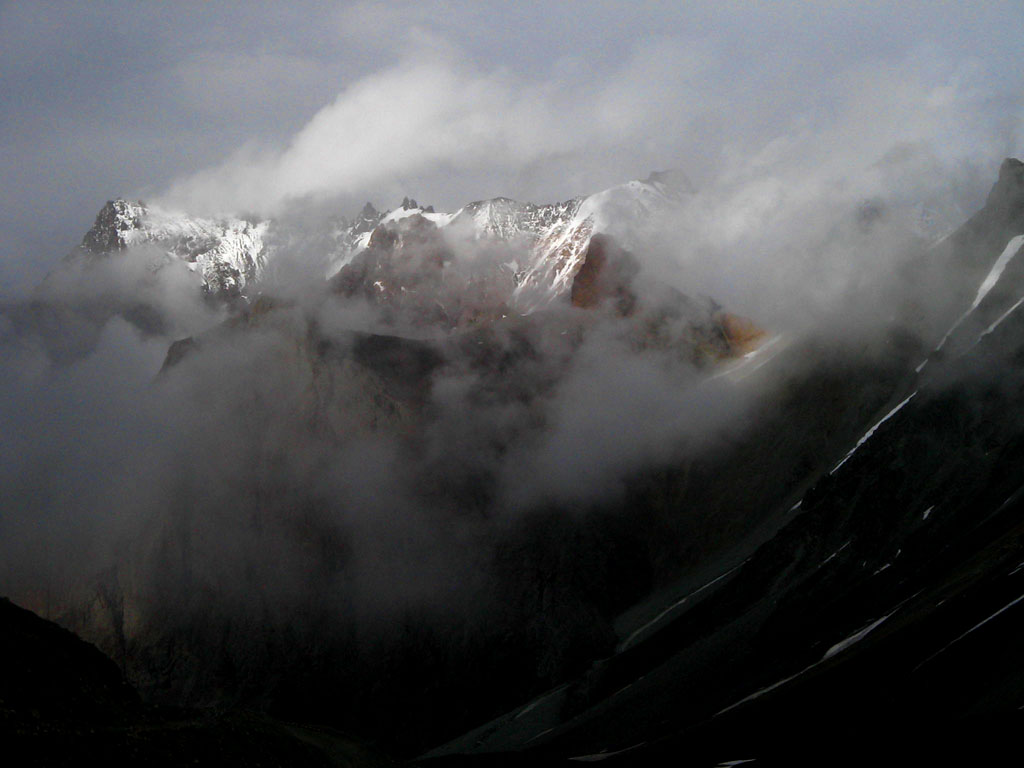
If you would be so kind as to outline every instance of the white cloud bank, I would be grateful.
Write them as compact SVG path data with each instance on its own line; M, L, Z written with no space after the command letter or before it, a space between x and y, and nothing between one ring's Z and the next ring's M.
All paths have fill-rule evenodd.
M163 202L185 208L209 211L254 210L268 213L290 199L362 192L396 179L440 170L457 173L499 169L511 173L543 158L578 152L610 151L637 140L652 123L671 131L682 131L691 113L681 96L700 67L696 58L664 43L636 56L610 79L596 85L570 81L526 82L504 71L482 72L447 56L432 62L407 61L359 80L342 91L333 103L319 111L281 151L245 146L224 163L172 184Z
M811 70L782 77L743 70L719 54L675 37L644 45L601 75L574 67L541 78L475 66L448 46L424 43L400 63L356 80L309 120L283 148L247 144L221 164L174 182L161 202L192 211L273 213L291 200L410 193L433 200L446 196L504 194L540 194L538 201L596 190L570 184L613 183L666 167L681 167L709 186L746 187L762 203L764 190L784 186L785 195L820 194L822 179L834 183L873 164L896 146L917 145L951 168L966 161L987 169L1005 155L1021 152L1022 101L1005 90L1006 73L991 73L978 59L952 61L927 47L912 51L900 60L856 61L826 77Z

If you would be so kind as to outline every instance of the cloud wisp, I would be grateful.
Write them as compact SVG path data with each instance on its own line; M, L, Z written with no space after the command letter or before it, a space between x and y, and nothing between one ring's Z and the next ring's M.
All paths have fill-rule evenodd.
M440 172L471 174L481 168L511 175L524 166L561 155L613 150L637 139L657 117L668 130L683 131L688 113L678 98L665 99L666 92L678 97L698 68L692 57L666 45L637 57L603 84L564 81L526 82L506 71L485 72L453 57L427 63L413 59L361 79L344 89L334 102L321 110L279 151L246 147L223 164L172 184L165 203L191 209L275 212L287 201L361 192Z

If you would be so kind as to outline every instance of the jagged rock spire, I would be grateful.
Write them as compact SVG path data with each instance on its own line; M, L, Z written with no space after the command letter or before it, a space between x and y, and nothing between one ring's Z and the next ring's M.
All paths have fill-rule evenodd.
M1006 209L1024 207L1024 162L1014 158L1006 158L1001 165L997 182L993 187L987 199L986 205Z
M82 247L96 254L100 254L120 250L126 247L125 233L140 227L146 211L145 205L140 201L133 203L123 199L108 201L98 214L93 226L82 239Z

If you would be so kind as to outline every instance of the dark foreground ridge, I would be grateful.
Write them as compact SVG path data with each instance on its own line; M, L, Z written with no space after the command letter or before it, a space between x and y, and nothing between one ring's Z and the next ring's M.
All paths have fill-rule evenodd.
M4 741L5 766L75 766L84 764L115 766L127 765L318 766L350 765L385 766L393 763L332 729L277 721L252 711L193 710L145 705L112 660L68 631L0 597L0 735Z

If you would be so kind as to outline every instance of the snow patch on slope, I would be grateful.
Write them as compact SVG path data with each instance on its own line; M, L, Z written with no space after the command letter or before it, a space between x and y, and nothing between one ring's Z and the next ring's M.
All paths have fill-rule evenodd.
M846 638L832 646L827 650L822 660L826 660L840 653L861 640L892 616L895 611L878 619Z
M940 351L953 333L980 304L998 282L1010 260L1019 253L1024 243L1024 235L1018 235L1009 241L980 285L975 298L969 309L963 313L949 329L935 348L935 352ZM991 331L1004 319L1005 315L992 326ZM921 363L918 372L924 367L925 363ZM986 335L989 331L981 335Z
M989 335L1006 319L1017 309L1024 303L1024 297L1022 297L1002 314L987 328L978 336L978 341Z
M970 310L976 309L981 302L999 280L1010 260L1019 253L1024 242L1024 235L1019 235L1011 239L980 286L975 299Z
M747 561L744 561L674 602L652 619L635 630L617 646L616 652L620 653L633 645L637 639L660 624L679 607L694 597L726 578L744 565Z
M828 473L831 475L835 474L854 454L860 447L870 439L881 425L896 414L900 410L917 394L916 390L900 403L875 424L860 438L856 444L836 466Z

